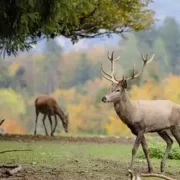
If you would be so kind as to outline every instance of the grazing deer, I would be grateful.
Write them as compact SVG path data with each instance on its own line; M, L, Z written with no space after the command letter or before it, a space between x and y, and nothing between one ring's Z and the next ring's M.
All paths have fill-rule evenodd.
M115 71L114 70L114 62L118 60L120 57L113 59L114 52L112 52L111 57L108 52L108 58L111 63L111 73L109 74L105 72L101 62L101 69L103 77L108 80L112 82L112 85L107 95L102 97L102 101L105 103L114 103L114 108L117 114L122 121L122 122L126 124L133 134L137 136L132 150L132 157L130 165L130 169L132 169L133 164L136 154L138 148L141 143L147 161L148 167L148 172L152 172L153 170L148 152L146 140L144 134L149 133L157 132L160 136L160 137L166 141L167 145L165 153L161 162L161 172L165 171L164 170L167 157L173 143L173 141L168 134L168 130L170 130L180 146L180 106L168 100L131 100L128 93L127 88L127 81L134 79L140 76L147 64L148 64L154 59L154 55L148 60L148 54L145 56L141 55L143 62L143 66L140 72L135 73L135 66L133 67L132 76L128 78L124 78L124 75L121 80L117 80L114 75Z
M39 113L45 114L42 120L46 135L48 136L47 128L46 128L45 124L45 120L46 116L48 116L51 128L51 135L52 137L56 129L57 125L57 116L55 115L58 115L62 122L65 132L68 132L68 128L69 120L68 114L65 114L61 109L54 98L50 96L46 95L40 95L40 96L36 98L35 103L36 118L35 123L35 128L34 135L36 135L37 123ZM55 118L55 123L54 130L52 126L52 121L51 116L54 116Z

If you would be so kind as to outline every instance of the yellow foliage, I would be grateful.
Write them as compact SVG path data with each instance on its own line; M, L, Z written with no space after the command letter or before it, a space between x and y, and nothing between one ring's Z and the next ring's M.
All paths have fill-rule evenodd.
M152 100L153 99L162 98L163 96L162 92L163 88L161 84L153 83L151 79L148 79L146 83L141 87L136 86L138 85L133 85L129 93L132 98L137 100L140 99Z
M108 135L119 135L126 134L130 132L126 125L114 114L116 113L111 110L111 112L109 114L109 121L105 126L106 130Z
M0 105L0 112L7 111L9 115L10 114L17 115L24 114L25 112L25 106L23 97L11 89L0 89L0 100L1 98Z
M6 119L2 126L6 131L8 133L12 133L21 134L26 132L26 131L22 124L19 120L20 120L20 116L25 114L25 110L26 111L23 97L11 89L0 89L0 100L1 98L0 105L0 109L1 119L4 118Z
M88 90L88 94L84 95L78 93L75 88L67 89L58 89L52 94L51 95L57 100L62 100L69 114L70 127L69 127L71 134L77 134L83 132L93 132L97 133L100 130L105 131L107 134L112 135L118 135L129 132L127 128L116 115L114 111L114 108L109 104L103 104L102 102L97 106L94 105L95 98L97 93L98 89L102 88L107 85L107 81L98 78L93 81L88 81L85 85ZM59 101L59 103L63 103L61 102Z
M13 76L15 75L20 66L21 65L17 62L13 62L9 67L9 69L8 70L10 75Z
M24 128L19 124L21 123L19 123L14 119L6 118L6 119L2 126L5 130L7 133L16 134L24 134L26 132L25 128Z
M84 85L84 89L86 89L86 94L81 94L76 88L64 89L56 89L51 95L57 100L58 104L62 105L69 114L69 119L70 123L69 127L69 131L71 135L76 135L82 133L105 133L108 135L120 135L131 134L129 129L119 118L116 114L112 104L104 104L99 100L95 101L96 99L100 99L103 95L104 89L108 91L108 90L111 85L109 82L101 78L96 79L87 81ZM135 84L129 92L132 99L145 99L149 100L154 99L168 99L174 101L172 102L180 103L180 76L169 75L164 83L155 83L149 78L140 88ZM8 132L15 133L22 133L26 131L21 126L17 126L20 115L25 113L25 107L23 99L19 94L10 89L0 89L0 99L1 97L0 105L1 109L0 111L2 118L7 117L8 121L4 126ZM27 100L30 106L34 106L34 102L35 98Z
M61 99L63 99L66 104L67 104L71 103L79 98L79 96L75 89L76 88L72 88L70 89L56 89L54 93L52 94L51 94L56 100Z
M164 88L164 94L165 98L170 100L176 103L179 103L180 105L180 76L171 75L167 78L167 82Z
M70 125L70 132L74 134L77 134L78 132L78 127L81 127L83 125L85 118L84 116L83 118L84 114L84 110L85 110L83 106L80 104L78 105L67 105L68 110L70 113L69 117Z
M180 83L180 76L170 75L166 78L166 79L165 83L153 83L152 80L148 79L148 81L141 87L139 87L135 85L132 88L130 92L130 96L134 99L145 99L149 100L156 99L167 99L172 101L176 103L180 103L180 89L179 91Z

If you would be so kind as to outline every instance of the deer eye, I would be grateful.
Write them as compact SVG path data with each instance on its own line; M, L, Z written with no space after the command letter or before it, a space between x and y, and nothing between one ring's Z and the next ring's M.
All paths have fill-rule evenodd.
M117 89L116 92L120 92L120 89Z

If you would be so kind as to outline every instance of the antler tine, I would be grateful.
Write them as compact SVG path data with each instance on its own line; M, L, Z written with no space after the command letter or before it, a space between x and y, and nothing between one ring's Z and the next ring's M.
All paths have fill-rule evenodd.
M101 64L101 70L104 78L112 82L116 83L119 81L117 80L116 79L114 75L115 73L114 62L116 61L121 57L119 56L118 58L114 59L114 51L112 51L111 56L108 50L107 56L111 63L111 73L109 74L105 72L103 68L102 63Z
M110 59L108 55L108 58L111 62L111 74L110 74L113 81L114 82L118 82L115 77L115 69L114 62L118 60L120 57L120 55L118 58L114 59L114 51L112 51L111 57ZM109 56L109 53L108 54Z
M103 66L101 61L101 70L103 77L109 81L111 81L112 83L111 76L104 71Z
M147 64L151 63L153 60L155 55L154 53L148 61Z
M110 61L112 61L114 52L113 50L111 55L110 57L110 52L108 50L107 56Z
M111 56L109 54L109 50L107 55L109 60L112 62L112 61L116 61L120 59L120 56L118 56L115 60L114 57L114 51L112 51Z
M126 79L127 80L131 80L137 78L140 74L141 76L141 74L144 70L147 64L149 64L151 61L152 63L152 61L154 58L155 54L154 53L148 61L148 54L146 54L146 57L142 55L144 54L141 53L141 57L143 61L143 66L141 70L141 71L136 74L135 73L135 63L134 63L132 76Z
M132 77L133 79L135 76L135 63L134 61L133 67L133 71L132 74L133 72Z
M148 61L148 55L147 53L145 58L141 52L141 57L143 61L145 64L149 64L154 58L155 54L154 53Z

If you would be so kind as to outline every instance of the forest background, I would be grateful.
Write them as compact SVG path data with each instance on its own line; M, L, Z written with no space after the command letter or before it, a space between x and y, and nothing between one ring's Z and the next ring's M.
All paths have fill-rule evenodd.
M121 57L116 66L116 75L119 79L123 75L127 76L131 73L134 61L135 62L137 71L142 65L139 52L152 54L156 54L154 60L146 69L143 75L138 79L127 83L131 99L168 99L180 104L180 34L180 24L172 17L167 17L162 23L151 27L148 31L134 32L126 34L124 39L119 40L118 45L114 45L110 43L105 46L100 44L94 45L89 48L76 50L65 51L58 43L57 39L46 41L40 52L35 48L29 52L20 54L16 57L12 56L0 59L0 110L1 118L5 118L6 122L3 126L8 133L32 133L34 129L35 117L35 113L34 102L37 96L41 94L50 94L55 98L62 109L68 112L70 117L70 135L127 135L131 133L118 118L111 104L105 104L101 102L101 98L108 90L111 84L102 78L100 67L100 62L103 61L104 67L108 72L109 64L107 57L107 52L114 50L116 56L120 55ZM60 121L57 129L57 133L65 134ZM39 132L44 133L41 120L39 120ZM46 121L47 125L50 123Z

